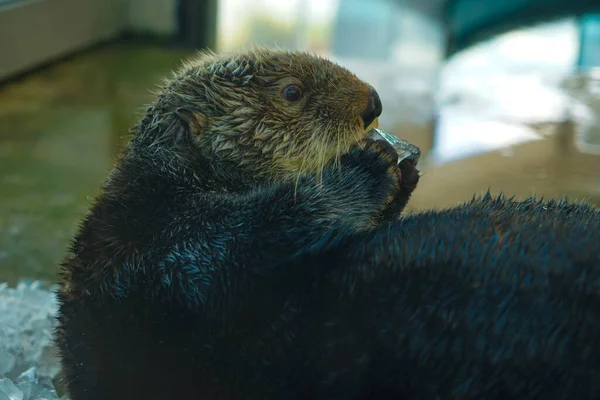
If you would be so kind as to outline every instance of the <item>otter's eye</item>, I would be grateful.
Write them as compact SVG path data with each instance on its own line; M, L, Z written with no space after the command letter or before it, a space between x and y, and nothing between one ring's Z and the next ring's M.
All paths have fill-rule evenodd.
M282 93L285 100L292 102L298 101L301 98L302 94L302 90L299 86L295 85L290 85L284 89Z

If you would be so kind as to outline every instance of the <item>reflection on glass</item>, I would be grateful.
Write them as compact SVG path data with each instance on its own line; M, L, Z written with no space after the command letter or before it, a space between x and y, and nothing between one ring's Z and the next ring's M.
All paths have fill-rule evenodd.
M563 20L507 33L455 55L442 69L438 97L440 104L439 124L436 129L436 142L435 157L437 161L443 162L542 138L530 125L542 123L560 123L567 118L569 98L559 84L573 72L579 49L579 37L576 19L568 18Z

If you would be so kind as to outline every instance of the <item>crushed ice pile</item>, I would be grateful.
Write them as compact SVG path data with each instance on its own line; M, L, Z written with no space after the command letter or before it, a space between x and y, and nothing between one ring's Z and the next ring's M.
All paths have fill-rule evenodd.
M57 303L54 293L55 287L43 288L39 282L21 282L15 287L11 288L5 283L0 283L0 400L59 400L53 381L57 376L60 370L57 350L53 341L53 335L56 324L55 318L57 309Z

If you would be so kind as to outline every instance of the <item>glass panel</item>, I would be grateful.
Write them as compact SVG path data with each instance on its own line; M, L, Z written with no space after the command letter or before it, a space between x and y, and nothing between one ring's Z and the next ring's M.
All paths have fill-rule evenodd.
M512 31L468 49L452 57L443 67L440 78L439 98L441 107L439 124L437 129L435 154L437 162L445 162L471 155L506 147L510 145L541 138L529 124L540 123L557 123L565 119L568 98L559 87L561 81L573 71L578 54L578 32L575 18L568 19L531 28Z

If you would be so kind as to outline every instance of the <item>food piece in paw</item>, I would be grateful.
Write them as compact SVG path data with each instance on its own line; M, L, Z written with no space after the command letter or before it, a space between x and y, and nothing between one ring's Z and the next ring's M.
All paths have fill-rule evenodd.
M420 158L421 154L420 149L416 146L402 139L400 139L377 128L373 128L367 135L367 137L377 141L378 140L385 140L389 143L395 148L398 153L398 164L405 160L412 161L413 165L416 165Z

